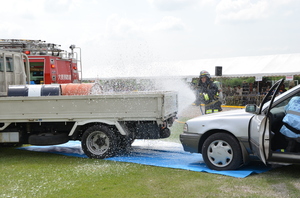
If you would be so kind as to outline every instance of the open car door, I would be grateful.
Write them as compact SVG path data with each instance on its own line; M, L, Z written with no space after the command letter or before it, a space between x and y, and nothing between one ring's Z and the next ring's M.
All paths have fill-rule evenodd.
M270 150L270 127L269 116L270 110L272 107L273 102L278 92L280 87L283 83L285 79L280 79L282 80L277 81L271 88L270 90L264 98L260 106L256 112L256 115L251 118L249 125L249 139L251 148L255 156L257 156L263 163L267 164L267 160L269 156ZM270 99L270 101L267 107L263 106L269 101Z

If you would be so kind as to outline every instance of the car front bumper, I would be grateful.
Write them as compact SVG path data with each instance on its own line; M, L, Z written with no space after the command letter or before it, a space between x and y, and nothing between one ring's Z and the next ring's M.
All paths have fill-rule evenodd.
M181 134L180 135L180 140L182 145L185 151L193 153L199 153L202 151L199 152L199 141L202 135L203 134L189 133L183 133Z

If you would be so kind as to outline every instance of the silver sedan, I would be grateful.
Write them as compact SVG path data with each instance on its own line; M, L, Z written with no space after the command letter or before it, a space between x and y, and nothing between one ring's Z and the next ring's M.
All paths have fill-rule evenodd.
M202 153L204 161L209 168L217 170L225 170L236 169L247 163L252 159L259 159L266 164L271 163L300 163L300 144L298 142L299 150L296 149L292 152L282 152L288 145L289 139L279 132L283 124L282 121L285 115L284 107L288 104L289 100L294 96L300 96L300 85L289 90L282 94L278 95L279 87L284 83L283 79L275 83L258 108L256 105L247 105L246 109L242 109L210 114L194 118L187 121L184 127L183 132L180 136L180 140L185 151L193 153Z

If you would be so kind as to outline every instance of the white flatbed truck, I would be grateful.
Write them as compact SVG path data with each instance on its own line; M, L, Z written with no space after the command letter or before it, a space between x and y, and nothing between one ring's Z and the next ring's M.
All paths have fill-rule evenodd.
M176 92L168 91L155 91L153 92L106 93L99 95L81 95L38 96L32 97L24 96L14 97L8 96L4 97L0 97L0 144L5 145L23 144L40 145L53 145L65 143L71 140L80 140L83 150L88 157L101 159L115 155L117 151L131 145L134 139L157 139L169 137L170 133L169 127L172 125L177 113L178 104Z
M13 52L0 50L0 145L19 145L23 144L42 145L53 145L65 143L71 140L80 140L82 144L82 148L86 155L91 158L105 158L115 155L117 151L130 146L134 139L157 139L169 137L170 132L169 128L175 119L177 113L178 105L177 93L168 91L136 92L125 92L103 93L96 95L85 94L79 93L79 95L69 95L70 88L67 92L67 86L71 87L89 87L84 84L69 84L30 85L29 63L28 58L25 54L18 52Z

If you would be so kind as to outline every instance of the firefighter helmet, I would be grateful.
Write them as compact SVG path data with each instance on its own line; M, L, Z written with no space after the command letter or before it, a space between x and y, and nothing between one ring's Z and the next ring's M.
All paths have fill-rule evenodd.
M210 80L211 76L210 75L206 70L202 70L200 73L200 77L199 75L200 78L205 77L209 78Z

